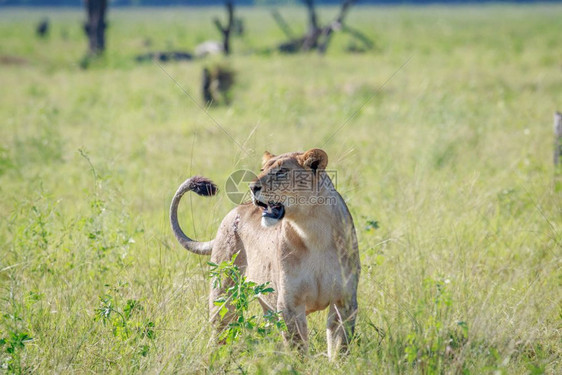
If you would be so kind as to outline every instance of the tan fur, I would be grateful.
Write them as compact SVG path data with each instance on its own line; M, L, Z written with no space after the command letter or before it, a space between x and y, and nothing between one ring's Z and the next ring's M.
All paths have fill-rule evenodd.
M176 235L185 247L200 254L204 254L203 244L211 251L211 261L217 263L230 260L235 253L240 253L235 262L244 272L248 279L257 283L271 282L275 292L262 297L260 302L265 310L281 311L287 326L286 340L306 352L308 337L306 315L329 307L327 329L329 358L334 358L338 348L345 351L353 333L357 308L357 287L360 270L358 247L353 221L344 201L331 184L317 191L297 191L302 181L298 181L287 191L275 191L276 172L282 170L311 172L314 180L327 177L325 170L328 160L326 153L318 148L302 153L291 153L275 156L267 152L263 156L263 169L252 186L255 201L266 202L273 197L281 195L285 196L285 216L273 226L264 227L262 221L262 209L254 204L243 204L234 209L223 219L215 239L206 243L196 242L177 232L177 217L173 203L171 217ZM221 327L228 323L228 315L220 322L214 302L224 291L218 288L211 288L209 303L211 319ZM334 204L290 204L289 199L299 196L309 199L323 198L331 199ZM180 198L174 197L176 211Z

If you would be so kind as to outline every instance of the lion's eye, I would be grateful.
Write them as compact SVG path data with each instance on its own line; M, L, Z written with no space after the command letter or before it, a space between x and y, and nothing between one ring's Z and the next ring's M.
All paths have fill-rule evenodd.
M275 173L276 177L285 177L287 175L288 171L287 169L283 168L279 170Z

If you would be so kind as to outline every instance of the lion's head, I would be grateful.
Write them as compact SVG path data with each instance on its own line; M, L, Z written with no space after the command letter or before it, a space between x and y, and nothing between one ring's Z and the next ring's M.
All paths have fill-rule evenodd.
M288 153L276 156L266 151L263 156L261 172L256 179L250 186L253 203L263 209L262 222L263 226L273 226L285 217L290 217L302 213L305 206L321 204L318 198L329 195L334 188L328 174L324 173L328 162L328 155L322 149L312 149L305 152Z

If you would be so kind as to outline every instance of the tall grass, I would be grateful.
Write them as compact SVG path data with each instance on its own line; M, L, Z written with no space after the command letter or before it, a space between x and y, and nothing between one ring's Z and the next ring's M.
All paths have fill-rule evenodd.
M228 62L238 71L232 106L209 108L209 113L234 139L228 136L153 63L135 64L134 55L151 50L190 49L203 40L219 38L210 20L223 9L110 9L107 55L82 71L78 64L87 47L80 26L83 15L76 10L3 10L0 14L0 54L25 58L26 64L0 66L0 253L0 363L6 372L190 373L194 372L289 373L561 373L562 273L562 200L559 174L552 165L551 114L562 106L562 84L559 22L562 8L556 5L477 7L357 7L349 14L349 23L374 38L376 49L363 54L346 54L350 38L336 33L327 56L253 54L284 39L265 9L240 9L248 34L234 41L234 54ZM350 355L331 364L326 357L324 312L310 316L311 355L303 360L284 350L278 337L216 348L207 319L208 259L188 254L178 246L169 229L166 210L174 190L188 175L203 174L221 184L238 168L257 170L263 150L280 153L322 146L330 156L329 167L337 170L337 185L350 207L357 227L363 266L359 290L358 332ZM234 206L223 194L213 199L194 198L181 205L181 225L199 240L212 238L224 214ZM207 60L162 66L198 101L201 73ZM46 42L33 37L33 25L47 13L53 26ZM301 9L281 9L297 30L305 31L305 16ZM336 9L325 8L320 16L327 20Z

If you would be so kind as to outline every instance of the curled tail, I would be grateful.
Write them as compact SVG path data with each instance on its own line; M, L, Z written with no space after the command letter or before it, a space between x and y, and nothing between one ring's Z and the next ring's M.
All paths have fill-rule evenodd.
M218 189L212 181L204 177L196 176L187 179L178 189L173 198L170 208L170 220L173 231L178 241L183 247L192 252L199 255L210 255L211 253L214 241L200 242L190 239L182 230L178 222L177 215L177 211L179 203L183 195L188 191L192 191L198 194L198 195L209 196L215 195Z

